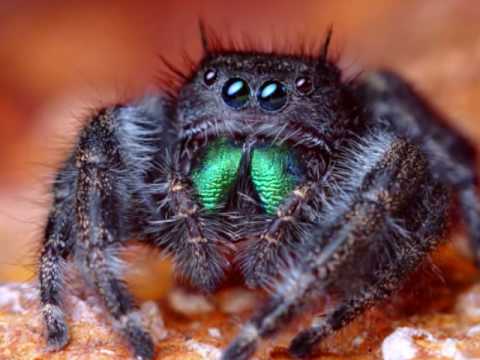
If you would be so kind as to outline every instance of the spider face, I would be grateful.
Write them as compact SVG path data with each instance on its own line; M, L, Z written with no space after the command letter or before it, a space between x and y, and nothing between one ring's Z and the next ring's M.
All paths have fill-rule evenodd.
M335 68L327 69L329 65L312 59L292 56L274 57L264 54L223 53L207 57L201 64L189 82L183 86L180 92L177 105L177 115L182 128L181 137L189 140L221 137L282 139L292 144L301 143L307 146L317 146L321 143L326 144L334 139L334 133L345 126L345 120L350 117L339 111L346 100L342 91L339 72Z
M272 58L265 54L223 53L207 57L201 64L197 72L181 89L177 105L177 113L182 129L181 138L185 139L185 147L189 149L196 148L192 156L194 165L191 176L194 187L203 207L212 211L224 208L231 193L241 192L260 203L261 211L268 214L274 214L285 197L302 180L309 177L305 172L306 164L314 159L318 160L321 156L318 151L319 145L328 148L329 137L332 129L343 123L336 112L334 98L340 105L343 95L338 86L340 79L336 71L318 71L325 63L320 64L314 59L290 56ZM240 176L248 178L251 182L250 190L236 188ZM300 147L316 148L316 155L300 156ZM324 170L320 167L312 166L318 174ZM242 158L249 162L241 169Z

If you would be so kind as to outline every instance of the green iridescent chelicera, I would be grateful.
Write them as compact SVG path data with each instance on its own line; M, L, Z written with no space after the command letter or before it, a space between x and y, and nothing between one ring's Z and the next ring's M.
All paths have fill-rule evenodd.
M230 144L224 139L215 142L210 145L199 167L195 169L192 175L193 184L204 208L208 210L214 210L223 202L236 179L239 166L242 154L241 149Z
M282 147L270 147L266 148L255 149L252 156L251 167L251 178L265 210L268 214L274 214L283 199L293 190L296 183L296 177L288 171L288 164L293 160L288 150Z
M213 210L218 208L226 198L237 178L242 155L241 148L234 145L223 139L215 142L210 145L201 163L193 172L192 177L193 183L202 205L206 210ZM271 214L275 213L279 205L286 195L292 191L296 183L296 177L288 170L293 161L292 156L286 148L280 147L266 147L264 148L255 148L252 154L250 176L266 213Z

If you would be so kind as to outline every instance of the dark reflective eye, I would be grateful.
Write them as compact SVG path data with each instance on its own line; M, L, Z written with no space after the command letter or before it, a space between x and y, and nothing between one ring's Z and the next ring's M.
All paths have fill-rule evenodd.
M271 80L264 83L260 88L257 95L260 105L264 110L271 111L275 111L281 109L285 104L287 100L287 94L285 86L281 82Z
M302 94L309 94L313 89L313 83L310 77L304 76L303 76L296 78L295 85L298 91Z
M208 69L204 74L204 83L208 86L210 86L215 83L215 82L217 78L217 71L214 69Z
M239 109L246 105L249 99L250 95L250 90L248 85L246 81L240 78L232 78L227 81L224 86L222 90L222 96L226 104L232 108Z

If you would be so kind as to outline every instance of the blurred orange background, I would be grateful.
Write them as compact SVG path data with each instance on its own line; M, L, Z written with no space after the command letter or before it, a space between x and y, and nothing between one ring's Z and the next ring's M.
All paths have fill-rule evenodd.
M379 66L393 68L408 78L451 118L457 128L469 136L476 144L480 144L480 3L476 0L434 0L414 1L398 0L344 1L328 0L294 1L290 0L238 1L92 1L27 1L1 0L0 8L0 281L28 279L32 277L35 250L41 240L41 230L49 200L47 189L54 169L89 109L107 103L140 95L156 86L156 78L163 69L158 57L159 53L175 64L180 62L185 51L197 60L201 50L197 22L200 17L217 32L237 38L245 34L266 44L284 39L294 42L300 39L315 40L322 39L326 28L332 23L334 28L334 52L341 53L340 65L348 72Z

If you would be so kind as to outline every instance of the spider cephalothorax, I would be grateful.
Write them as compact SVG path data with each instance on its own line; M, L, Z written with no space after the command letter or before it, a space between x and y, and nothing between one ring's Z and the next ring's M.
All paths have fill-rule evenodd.
M347 82L339 68L326 56L329 37L320 51L313 55L213 49L204 40L206 53L192 73L185 77L175 96L162 92L133 103L106 108L93 115L82 131L73 150L58 173L54 188L54 202L46 228L39 273L42 304L49 348L59 349L69 341L61 303L63 260L73 259L89 283L93 284L139 358L153 358L153 342L135 315L135 306L117 271L115 252L134 236L172 256L178 274L203 291L213 291L228 271L241 272L248 286L270 286L272 297L244 328L223 355L224 359L247 359L255 350L257 341L278 331L300 312L313 307L317 299L333 291L337 294L333 308L325 310L326 316L293 339L290 350L296 356L307 356L315 344L400 287L402 281L438 243L443 232L452 194L458 197L474 247L480 242L479 205L475 190L474 153L464 138L451 129L397 76L388 72L374 72Z
M325 173L332 149L347 138L346 133L360 127L358 109L350 89L342 81L338 68L327 60L323 53L316 57L288 55L280 56L246 52L217 51L208 53L197 70L180 89L176 105L177 120L180 127L180 164L185 164L181 171L193 188L206 217L202 220L208 224L208 217L215 217L215 227L232 230L227 234L212 233L212 241L219 245L218 252L232 251L235 259L233 263L241 268L249 285L265 284L292 255L293 251L285 251L283 247L299 245L303 238L300 234L312 221L306 218L317 216L311 211L294 222L288 221L298 202L289 196L297 187L297 192L313 183L318 184ZM229 266L212 248L209 255L213 264L224 264L212 268L213 275L203 279L203 273L195 272L196 266L186 270L188 277L203 288L205 280L213 287L225 268ZM293 202L282 209L278 206L287 199Z

